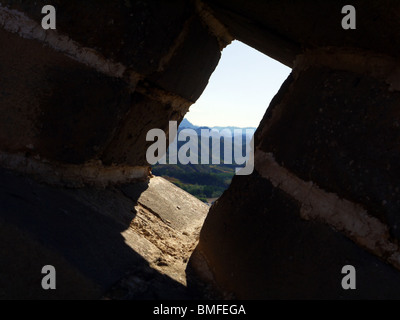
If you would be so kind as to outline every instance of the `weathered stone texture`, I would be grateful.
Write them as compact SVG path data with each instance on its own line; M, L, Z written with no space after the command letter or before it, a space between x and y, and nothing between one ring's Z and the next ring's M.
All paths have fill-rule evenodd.
M400 40L397 36L400 32L400 25L395 13L399 10L400 3L394 0L378 1L369 1L355 0L350 3L344 0L290 1L267 1L225 0L205 0L219 20L226 25L233 36L285 64L292 67L296 56L305 49L330 46L366 49L379 53L383 53L399 58L400 50ZM341 25L341 21L344 16L341 12L343 7L350 4L356 8L356 18L357 26L356 30L344 31Z
M348 239L328 226L317 221L306 221L300 218L300 204L256 173L249 176L235 177L229 189L212 207L207 217L201 233L199 245L196 249L197 253L191 259L205 259L209 270L198 270L199 274L211 271L215 283L226 298L251 299L387 299L400 297L398 287L400 283L400 276L397 270L387 265L374 256L366 252ZM341 268L348 264L355 266L357 271L357 290L343 290L341 286ZM200 265L197 260L190 263Z
M16 1L4 1L1 16L8 32L2 30L0 36L5 48L1 53L2 84L0 142L5 152L23 152L52 161L79 164L95 159L103 159L108 164L148 165L145 159L146 143L145 134L151 127L164 129L169 119L180 121L190 105L200 96L220 58L220 47L215 37L195 14L195 5L185 1L162 2L112 1L79 3L58 1L54 2L57 12L57 30L43 33L40 26L42 1L31 3ZM102 23L98 27L90 16L96 16ZM139 97L143 91L146 95L146 101Z
M317 62L302 69L295 69L271 103L255 135L256 173L251 177L236 178L220 200L211 209L202 231L198 251L192 258L194 267L202 273L198 260L204 259L217 285L227 294L233 293L241 298L318 299L364 298L373 299L397 297L398 269L398 215L400 200L398 187L400 174L398 144L400 138L398 105L400 96L385 80L371 76L374 66L366 64L361 72L329 67ZM362 272L357 274L357 292L344 292L341 286L341 267L347 264L353 265ZM267 154L275 163L261 160ZM277 165L275 173L268 166ZM327 199L325 203L315 197Z
M319 67L309 69L300 73L297 80L291 82L287 92L282 100L273 102L259 128L257 134L257 145L260 150L271 152L279 163L305 181L312 181L324 190L335 193L341 198L345 198L359 204L368 209L369 214L377 217L389 225L393 235L399 238L399 231L397 213L400 209L400 155L398 151L400 114L399 110L400 92L389 92L387 84L365 75Z
M153 178L148 182L137 183L99 189L91 187L75 189L48 186L26 177L16 176L13 172L1 169L0 174L0 229L1 233L0 250L0 299L98 299L105 295L110 298L121 299L131 298L140 299L180 299L195 298L194 293L187 290L184 285L186 281L184 270L191 252L196 244L200 227L206 215L208 206L162 178ZM42 290L41 281L44 276L41 272L42 267L49 264L56 268L56 290ZM149 278L140 289L133 283L129 284L130 278L144 276ZM165 208L178 207L172 215L164 210L152 211L153 206L157 207L162 204ZM155 205L149 198L149 194L154 195L160 194ZM114 291L120 287L124 288L124 294ZM122 279L129 282L123 285L118 283ZM182 225L182 218L187 224Z
M208 30L197 17L190 20L185 30L185 41L179 47L167 65L162 68L160 72L151 75L150 79L168 91L176 93L190 101L196 101L200 96L208 82L208 78L219 62L220 55L215 53L219 52L219 45L217 39L209 34Z
M135 109L131 110L124 118L123 122L101 157L104 164L121 163L125 163L133 165L148 165L146 158L146 150L154 141L146 141L146 136L149 130L154 129L154 123L157 123L156 128L163 130L168 135L169 121L181 121L183 112L174 109L171 105L167 105L139 93L134 93L131 97Z
M156 72L159 67L161 59L168 54L170 49L181 32L185 22L193 12L193 8L190 2L181 0L163 1L159 0L153 1L132 1L114 0L110 1L104 0L100 1L90 0L83 3L79 1L67 1L57 0L51 2L57 11L57 31L68 36L83 46L95 49L107 58L122 63L140 73L146 75ZM49 3L43 0L33 2L29 1L7 0L2 3L22 12L39 23L43 17L41 13L41 8Z
M355 1L357 29L344 31L341 26L343 1L290 1L198 0L148 1L124 0L52 1L57 10L57 30L44 31L40 25L44 1L0 0L0 167L0 232L5 238L0 245L0 297L25 297L49 298L49 294L37 290L38 276L33 270L50 258L63 273L61 288L69 281L69 288L57 290L57 297L98 297L113 286L107 297L149 298L181 297L186 293L183 267L195 243L183 233L196 237L201 219L194 214L205 209L198 201L194 206L188 195L164 183L154 183L145 191L150 172L145 156L149 144L145 136L150 129L159 128L168 133L168 120L180 122L190 106L202 93L221 56L220 50L235 37L294 69L271 103L256 133L255 171L251 176L235 178L230 187L211 209L188 272L197 271L229 298L366 298L370 299L399 298L400 240L399 218L400 204L400 111L400 43L399 2L394 0L376 1ZM357 271L357 291L343 291L340 285L341 266L353 264ZM29 282L29 290L22 291L23 281ZM146 182L128 186L135 178ZM16 273L27 273L23 279L17 279ZM3 168L19 171L19 176Z

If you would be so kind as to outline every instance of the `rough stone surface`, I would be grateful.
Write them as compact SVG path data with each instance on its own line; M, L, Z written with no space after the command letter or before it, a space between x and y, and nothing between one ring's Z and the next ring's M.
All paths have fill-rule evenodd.
M125 1L121 0L105 1L90 0L83 3L79 1L67 1L57 0L52 2L57 11L57 29L59 33L65 34L83 46L95 49L109 59L120 62L140 73L147 75L155 72L159 69L162 58L169 53L170 48L180 34L185 22L193 12L193 8L189 2L182 0L174 0L166 2L161 0L149 1ZM32 2L13 0L7 0L2 3L22 12L39 23L42 19L41 8L49 3L43 0Z
M328 226L316 221L306 221L300 218L300 204L278 189L265 179L255 173L250 176L235 177L229 189L212 207L204 224L196 254L192 256L190 264L196 266L199 273L209 281L213 281L225 298L250 299L398 299L400 295L398 288L400 281L400 275L395 269L360 248L345 237ZM355 266L357 271L357 290L343 290L341 286L342 275L341 270L343 266L349 264Z
M394 0L355 1L357 30L343 30L341 25L343 1L290 1L198 0L148 1L124 0L52 1L57 10L57 30L44 31L40 26L43 1L0 0L0 178L0 298L116 298L121 299L197 297L197 275L203 277L205 285L213 284L225 298L296 298L369 299L398 298L400 261L399 236L399 141L400 41L399 2ZM234 178L231 186L211 209L186 275L184 271L207 209L204 205L159 178L151 178L145 157L147 148L146 133L154 127L168 132L168 120L180 121L203 91L220 58L220 52L234 37L295 69L272 102L256 133L255 148L256 171L251 176ZM39 287L41 266L50 261L62 272L56 293L45 292ZM343 291L340 285L341 266L352 263L357 269L357 291Z
M145 157L146 146L145 133L152 128L165 128L169 120L181 121L189 106L200 96L220 58L220 48L216 38L195 14L195 6L189 2L181 1L164 2L160 1L145 2L137 1L90 2L85 3L56 1L57 19L57 29L44 32L40 25L43 16L40 9L45 2L4 1L0 3L0 23L3 27L0 32L0 41L6 45L1 54L1 78L3 85L1 93L0 144L3 151L12 152L25 152L53 161L81 164L94 159L104 159L107 164L147 165ZM89 17L95 15L102 21L101 27L97 28Z
M218 64L220 57L219 45L217 39L209 33L208 29L202 24L199 18L194 18L188 22L185 38L186 40L181 44L174 55L170 59L169 64L162 69L161 72L153 74L150 78L163 88L169 91L174 92L187 99L194 102L198 99L208 83L208 77ZM202 79L201 83L196 79Z
M0 189L0 224L2 239L0 247L0 279L2 299L97 299L103 297L118 299L160 298L183 299L194 297L195 293L187 290L186 285L185 267L191 252L195 246L201 224L208 210L207 206L161 178L152 178L149 184L141 183L133 187L138 192L130 195L115 187L100 189L89 187L78 189L55 188L15 174L9 171L1 170ZM165 212L160 214L169 216L169 222L165 222L152 212L142 207L140 197L146 197L147 191L156 194L158 189L162 194L165 206L172 207L180 193L184 203L176 202L182 206L181 216L186 214L185 206L191 203L199 210L188 212L189 216L193 217L192 233L185 233L173 227L180 221L180 214L170 215ZM41 288L41 267L49 264L55 266L57 273L57 290L46 291ZM128 276L141 278L144 283L144 288L120 286L120 282ZM126 295L117 294L117 287L129 291ZM173 191L172 198L168 200L167 190ZM126 185L120 188L133 188ZM151 281L147 282L146 277L150 277Z
M119 80L104 76L66 57L51 51L34 41L26 41L13 34L0 31L0 41L7 44L0 54L0 80L2 84L0 99L0 141L3 151L12 152L24 151L40 155L49 159L71 163L81 163L95 157L106 145L119 122L130 106L129 89ZM100 88L99 92L95 94L87 94Z
M125 116L123 122L110 143L101 156L102 161L108 165L115 163L126 163L130 165L148 165L146 158L146 150L155 141L147 141L146 136L149 130L156 128L163 130L168 138L169 121L181 121L183 111L174 109L171 105L162 103L147 96L136 92L131 96L132 102L135 108Z
M295 82L291 82L287 93L282 100L274 102L260 125L257 135L259 149L273 154L279 163L305 181L313 181L321 188L368 208L369 213L389 225L391 234L399 239L399 230L400 191L397 187L400 182L400 156L397 145L400 140L400 113L398 107L400 100L400 92L388 92L388 85L373 78L350 72L332 70L325 68L310 68L300 74ZM296 136L289 132L288 127L296 131Z
M400 33L400 24L396 14L400 4L397 0L376 1L364 1L358 0L350 2L342 0L319 0L311 2L306 0L296 1L269 1L223 0L205 0L219 20L226 25L234 37L252 46L287 65L292 67L296 56L306 48L327 47L346 47L367 49L377 53L384 53L399 58L400 39L396 36ZM356 30L346 31L342 30L341 21L345 15L341 13L343 7L349 4L353 5L356 10Z
M140 204L149 210L157 214L159 218L168 224L174 229L183 233L192 233L198 231L194 226L196 227L202 224L205 217L204 212L207 205L200 201L194 201L193 196L188 193L184 192L179 188L160 177L155 177L150 180L149 188L144 191L140 196L139 200ZM121 187L121 188L126 195L130 195L132 198L137 192L137 186L140 184L134 184Z
M373 299L396 298L399 266L398 230L399 192L399 156L397 144L399 140L398 111L399 95L396 83L398 66L392 57L361 50L365 44L354 40L355 49L325 48L315 52L307 51L294 62L295 68L271 103L255 135L256 180L250 177L235 180L220 200L212 208L202 230L199 245L192 257L191 265L206 282L212 282L228 297L272 299L324 298L331 299ZM357 274L357 292L344 292L341 286L341 267L347 264L353 265L362 272ZM250 248L257 248L256 259L249 257ZM248 215L265 213L256 220ZM288 214L294 216L285 221ZM301 249L303 257L297 257ZM294 207L287 208L291 202Z

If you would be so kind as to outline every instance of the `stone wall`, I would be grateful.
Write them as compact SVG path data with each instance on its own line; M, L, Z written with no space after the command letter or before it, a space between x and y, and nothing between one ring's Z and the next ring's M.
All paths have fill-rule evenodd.
M293 66L293 71L271 103L255 135L255 171L251 176L235 178L230 187L211 209L201 233L200 243L192 257L192 265L205 280L213 282L226 297L265 299L341 299L362 298L371 299L400 298L398 292L400 261L398 215L400 202L399 185L400 170L399 163L399 79L398 46L393 33L399 26L387 31L386 21L390 26L394 21L387 6L374 3L355 5L357 9L357 30L349 31L340 30L340 4L317 3L315 7L302 10L296 5L261 4L245 7L241 1L234 1L232 5L224 1L217 1L222 21L232 22L232 33L244 39L253 25L244 26L243 21L233 22L242 4L246 18L257 20L258 35L284 33L286 41L292 44L301 43L301 52L292 51L294 60L282 59L286 64ZM343 290L341 268L346 265L353 265L357 271L357 290ZM264 52L275 52L273 40L271 48L266 41ZM306 12L317 19L306 21L303 16ZM320 20L330 9L333 13L324 21ZM320 30L308 29L318 23ZM373 19L378 12L382 14L378 21ZM300 14L296 17L292 16L295 11Z
M17 290L9 293L0 292L3 297L13 297L29 282L33 291L26 291L26 297L49 297L37 288L39 275L31 272L25 261L38 268L51 255L64 275L61 284L73 279L70 291L60 291L60 297L97 297L134 266L148 265L133 252L145 252L147 242L140 235L129 238L139 247L126 247L121 235L135 217L129 210L138 201L116 186L147 186L151 175L145 156L147 147L146 134L152 128L168 129L168 120L180 121L203 91L220 58L221 50L234 39L238 39L291 67L293 71L271 103L255 135L255 170L252 175L235 177L230 187L210 210L188 269L212 284L225 298L327 298L338 299L361 298L399 298L400 266L399 236L400 182L399 150L400 26L397 14L400 3L394 0L352 1L357 13L357 29L345 31L341 26L343 1L246 1L242 0L104 1L52 1L57 8L57 30L43 30L41 9L48 1L0 0L0 162L2 179L0 215L3 259L2 287ZM163 188L147 194L145 212L156 231L158 224L160 195L175 198ZM343 290L341 268L349 263L357 269L357 290ZM158 274L167 288L177 286L178 297L185 291L182 284ZM110 261L113 271L105 277L106 264L97 269L92 266L101 261ZM167 216L178 211L169 201ZM134 222L143 234L148 235L145 225ZM162 230L170 230L163 219ZM87 238L90 245L78 246ZM88 290L77 294L80 285ZM160 297L147 290L149 297ZM101 234L107 234L111 240L106 241ZM95 246L93 255L86 254Z
M208 207L182 190L161 179L152 176L145 156L147 147L146 134L150 129L159 128L168 131L169 120L181 121L188 108L200 96L219 60L221 50L231 39L204 9L189 1L52 1L6 1L0 1L0 174L0 227L1 231L0 260L0 299L175 299L192 298L197 296L186 288L185 266L198 238L198 233ZM57 11L57 30L44 30L41 26L42 6L53 4ZM41 285L44 265L54 265L57 273L57 289L45 291Z
M311 62L311 58L300 56L295 68L271 104L256 133L255 172L252 176L236 178L228 190L211 209L202 231L200 243L194 260L204 255L217 284L225 291L241 298L398 298L400 260L398 223L399 201L399 154L397 145L400 138L398 127L400 95L387 82L368 73L378 64L372 64L362 70L355 67L348 68L344 62L333 67L323 53L319 53L318 58L306 66L299 61ZM358 289L346 291L341 288L341 267L348 264L356 266ZM340 53L329 50L328 54L337 57ZM382 67L388 60L379 60ZM355 59L357 54L352 54L351 59Z
M0 40L4 45L0 55L0 62L2 90L0 110L0 141L1 151L8 154L16 154L56 164L69 164L80 165L93 161L106 165L148 166L145 156L147 147L146 134L150 128L158 128L168 131L168 120L181 121L188 108L200 96L219 60L222 41L215 31L202 19L194 3L183 1L102 1L87 1L83 4L78 1L54 1L57 11L57 30L44 30L41 26L41 8L48 2L1 1L0 6ZM6 166L11 167L12 163L8 161Z

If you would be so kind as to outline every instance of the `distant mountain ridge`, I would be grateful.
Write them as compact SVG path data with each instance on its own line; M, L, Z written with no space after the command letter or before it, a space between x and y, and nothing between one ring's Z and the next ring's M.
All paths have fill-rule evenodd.
M247 129L256 131L255 130L257 129L254 127L246 127L226 126L227 127L219 126L215 126L211 127L205 126L198 126L193 124L188 120L185 117L180 124L178 130L185 129L185 128L190 129L195 129L193 130L205 128L214 129L220 131L224 129L227 129L233 132L233 130L245 130Z
M185 129L183 128L194 129L198 129L199 127L195 125L193 125L190 121L185 118L181 121L181 122L179 126L179 129Z
M178 134L173 142L177 144L177 148L172 151L168 147L167 152L167 158L171 157L176 158L178 150L184 145L191 146L194 141L197 141L199 153L205 153L210 155L210 164L212 159L217 160L220 156L220 163L224 164L223 160L225 149L224 147L227 142L231 144L230 148L233 160L233 152L235 149L242 150L242 154L246 152L246 146L252 138L256 129L251 127L245 128L240 128L232 126L224 127L211 127L194 125L184 117L178 128ZM196 140L192 141L191 139L184 141L176 141L181 131L187 129L193 130L195 132L185 132L190 137L196 136ZM203 136L202 129L210 130L209 134L210 142L208 146L201 144L201 137ZM214 155L212 151L213 138L219 139L220 149L220 155ZM228 137L228 141L224 139ZM200 164L200 157L199 162Z
M225 138L219 141L220 147L220 154L215 156L212 152L212 143L211 139L208 147L201 145L201 139L197 139L199 155L198 163L200 160L200 155L203 151L209 154L209 164L203 165L190 164L185 165L179 164L157 164L152 167L153 174L161 176L205 202L209 201L211 202L218 198L229 185L233 176L235 175L235 169L239 166L235 163L227 164L223 162ZM234 138L231 142L232 144L231 150L238 148L245 152L246 148L246 144L251 138L257 128L240 128L232 126L226 127L210 127L194 125L184 117L178 128L178 133L184 129L191 129L195 131L194 135L200 136L202 129L212 129L210 136L232 136L239 137L239 134L234 135L234 130L240 130L241 139L239 145L235 144ZM177 149L173 152L168 148L166 158L172 157L176 159L178 150L185 144L192 145L192 140L188 141L176 141L177 145ZM212 164L213 160L218 160L219 157L219 164ZM232 159L234 160L233 154Z

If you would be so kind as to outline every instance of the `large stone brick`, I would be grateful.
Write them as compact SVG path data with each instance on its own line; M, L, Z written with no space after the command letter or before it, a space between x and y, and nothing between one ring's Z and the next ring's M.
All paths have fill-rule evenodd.
M2 150L13 153L18 152L25 152L52 160L70 163L81 163L95 157L105 146L123 117L130 107L130 88L123 80L109 77L54 51L44 47L38 42L30 40L25 40L13 34L0 31L0 42L6 44L0 53L0 80L2 84L0 98L0 142Z
M399 57L400 47L400 40L398 36L400 29L400 24L396 14L399 9L400 4L397 0L378 1L380 0L368 1L355 0L350 3L344 0L316 0L311 3L307 0L293 1L275 1L217 0L205 0L220 21L225 24L234 37L267 54L291 67L297 54L299 54L305 49L327 46L357 48L364 49ZM356 30L343 30L341 22L346 14L342 14L342 7L351 4L356 8Z
M301 62L283 85L271 103L255 134L255 172L250 176L234 178L230 187L211 209L203 227L198 248L192 258L192 267L213 281L225 295L241 298L262 299L353 299L382 299L400 297L397 288L399 282L398 263L399 218L400 200L398 185L400 174L398 144L400 140L399 122L400 114L398 109L400 94L393 86L385 70L391 59L375 63L370 59L366 64L363 56L345 55L353 63L336 64L336 69L322 64L330 60L319 56L320 63L310 64L301 70ZM343 290L341 268L349 264L357 269L357 290Z
M188 24L184 41L178 47L168 63L162 71L152 75L150 79L163 88L171 92L173 92L185 98L190 101L195 102L200 96L208 83L208 80L218 63L221 55L219 45L217 39L209 33L208 29L202 24L199 18L193 18Z
M316 221L305 221L299 216L300 204L279 189L273 187L269 181L260 177L256 172L249 176L234 177L230 187L211 208L201 232L199 244L191 260L191 266L195 267L198 274L211 274L210 278L226 298L250 299L400 299L398 288L400 284L400 276L397 270L383 262L375 256L365 251L347 238L328 226ZM356 269L356 290L343 290L341 283L344 276L341 271L344 265L353 265ZM207 263L209 270L204 270L204 263L198 259L204 259Z
M124 118L124 120L116 132L113 138L101 156L102 162L108 165L113 163L120 164L120 163L132 165L149 165L146 159L146 152L149 146L155 142L146 140L146 136L149 131L154 128L161 129L166 133L168 139L169 127L169 121L176 121L180 122L182 118L182 113L174 109L171 105L162 103L148 96L135 92L131 98L131 110Z
M362 205L372 215L389 225L391 234L399 240L400 234L399 216L400 208L400 155L398 151L398 144L400 140L400 112L398 106L400 102L400 92L389 92L389 85L372 77L347 71L333 70L322 67L315 67L300 73L297 80L286 85L288 94L274 100L261 123L256 135L258 148L266 152L271 152L279 163L305 181L312 181L326 191L336 193L341 197Z
M157 71L161 60L169 51L182 29L185 22L193 12L193 7L189 2L182 0L163 1L159 0L147 1L127 0L129 1L118 0L106 1L108 0L68 1L56 0L51 3L56 8L57 16L57 31L67 36L81 45L94 49L109 59L122 63L137 72L146 75ZM21 11L39 23L45 15L40 13L43 6L49 4L46 0L34 1L4 0L2 3Z

